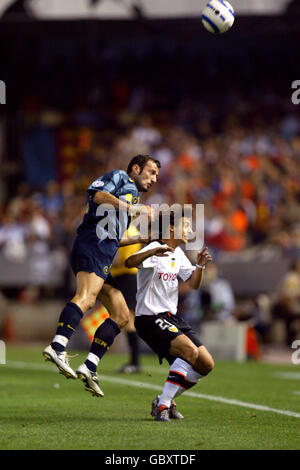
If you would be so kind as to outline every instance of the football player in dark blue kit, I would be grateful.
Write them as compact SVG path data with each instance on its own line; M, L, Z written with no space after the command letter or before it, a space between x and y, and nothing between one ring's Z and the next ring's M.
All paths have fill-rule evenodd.
M97 373L97 366L99 361L110 347L121 328L127 324L129 317L129 311L123 296L120 291L106 281L112 261L119 247L121 238L131 221L131 216L136 214L137 205L139 201L139 192L146 192L156 182L160 166L160 162L148 155L136 155L128 165L127 172L120 170L115 170L105 174L93 182L88 190L89 207L80 226L70 256L71 266L76 277L76 292L74 297L67 303L60 316L56 332L51 344L43 352L44 358L56 364L60 372L68 378L79 378L83 380L86 390L97 396L104 395L99 385ZM96 331L90 352L85 362L79 366L76 372L70 367L66 353L66 347L71 336L75 330L84 314L94 305L98 296L111 315ZM138 205L138 209L151 217L152 209L148 206L142 206Z

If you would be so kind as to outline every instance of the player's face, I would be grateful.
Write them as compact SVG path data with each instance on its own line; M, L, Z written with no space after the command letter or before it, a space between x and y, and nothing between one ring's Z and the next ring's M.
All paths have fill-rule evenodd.
M188 241L189 237L192 232L191 224L189 218L182 217L179 223L180 225L181 223L181 228L179 224L180 231L179 229L178 234L177 234L175 229L174 233L174 237L177 241L177 245L186 244ZM178 239L177 236L181 236Z
M150 160L146 163L146 164L141 173L135 176L134 179L135 182L137 187L140 192L147 192L152 185L157 182L157 178L158 176L159 170L155 162Z

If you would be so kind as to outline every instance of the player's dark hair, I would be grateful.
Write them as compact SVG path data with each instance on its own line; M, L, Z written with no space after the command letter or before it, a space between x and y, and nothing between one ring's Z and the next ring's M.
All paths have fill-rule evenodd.
M180 220L185 216L190 215L185 212L183 207L181 207L176 210L161 211L159 214L158 219L158 235L159 239L162 239L167 234L165 233L166 229L168 233L169 226L174 228L175 223L179 220ZM168 227L164 227L163 221L164 217L168 217L169 223Z
M146 164L149 160L154 162L157 166L159 168L161 168L161 165L159 161L155 159L151 156L149 155L145 155L139 154L134 157L133 158L130 162L127 169L127 174L130 174L132 171L133 166L137 164L140 168L141 173L142 172Z

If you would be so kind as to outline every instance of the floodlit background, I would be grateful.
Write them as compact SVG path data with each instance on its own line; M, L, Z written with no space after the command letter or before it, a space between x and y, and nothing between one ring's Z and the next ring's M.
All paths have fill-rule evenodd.
M128 161L137 153L150 153L162 163L158 184L142 198L145 203L205 203L205 239L216 262L208 271L201 292L190 292L182 285L179 311L202 334L203 340L217 356L242 360L248 357L290 361L292 342L300 336L300 106L292 103L292 83L299 78L299 2L284 0L231 0L237 14L233 29L224 35L214 36L205 31L200 22L204 1L105 0L0 1L0 79L6 83L6 105L0 105L0 326L4 341L47 343L53 334L61 308L74 294L74 278L68 263L68 255L78 226L85 211L86 190L90 183L105 172L117 168L126 169ZM73 347L88 347L87 338L82 330L74 339ZM124 352L127 344L120 338L115 347Z

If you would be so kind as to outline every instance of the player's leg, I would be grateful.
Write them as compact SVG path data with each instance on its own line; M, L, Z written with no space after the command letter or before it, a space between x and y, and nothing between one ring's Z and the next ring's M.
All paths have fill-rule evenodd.
M75 303L81 310L83 314L88 310L93 307L100 292L104 284L104 279L93 272L89 273L81 271L77 273L76 278L76 291L75 295L72 299L71 302Z
M110 318L118 325L119 329L123 328L128 324L129 318L129 309L122 293L118 288L114 287L109 284L105 283L101 292L99 296L99 299L104 306L106 307L110 314Z
M98 294L102 287L104 282L105 281L94 273L90 273L81 271L76 274L76 293L70 302L68 302L61 313L58 323L56 333L50 345L46 347L43 353L45 359L54 362L58 367L61 373L65 375L69 378L77 378L76 374L69 366L65 351L67 345L69 340L76 329L82 317L86 311L94 305Z
M195 345L186 335L182 334L173 339L170 344L170 352L169 363L172 357L176 359L171 363L169 374L164 386L163 393L152 402L152 414L155 415L157 420L163 421L167 421L168 416L177 419L184 417L177 411L174 399L185 391L196 385L202 377L206 376L214 368L214 362L211 355L203 345L199 346ZM169 414L166 412L169 408Z
M96 373L96 371L99 361L105 354L114 341L115 337L119 334L121 329L127 324L129 317L129 310L122 294L119 290L105 283L99 296L99 299L109 312L110 317L103 322L96 331L89 355L85 363L88 368Z
M175 398L184 392L196 385L203 376L197 372L195 370L189 363L180 358L176 358L171 364L167 380L164 385L163 391L152 403L152 410L151 414L159 421L168 421L168 418L178 419L182 419L183 415L178 412L175 401Z
M94 396L103 396L103 393L99 386L97 374L97 367L99 362L103 357L113 343L116 336L120 333L120 329L124 327L127 323L129 318L129 311L122 293L117 289L108 284L104 284L99 297L100 301L106 308L110 315L99 327L96 331L93 340L90 351L85 362L78 367L76 371L78 377L82 379L85 384L86 390L91 392Z
M134 326L134 318L135 314L131 309L130 311L129 320L127 324L124 328L127 338L129 348L130 352L130 362L124 365L120 370L120 372L127 373L133 373L140 372L141 369L139 361L139 340L138 335Z
M124 330L126 334L131 357L130 362L126 364L121 367L120 372L127 373L133 373L140 372L141 369L139 363L139 339L134 325L136 302L137 282L135 273L128 274L122 274L113 278L116 284L115 286L120 290L123 295L127 305L130 313L128 323L125 325Z
M212 357L205 347L203 345L199 346L195 345L191 339L184 334L175 337L171 342L169 352L171 356L179 357L191 364L191 365L197 372L203 376L207 375L214 367L214 362Z
M208 374L214 368L214 362L212 357L205 347L200 342L190 326L183 320L177 317L171 317L169 321L175 325L178 329L177 336L170 341L169 356L166 356L171 365L170 369L170 373L164 387L163 393L157 401L157 408L162 407L170 406L169 416L177 419L183 417L177 410L174 398L178 396L186 390L197 384L200 379Z

